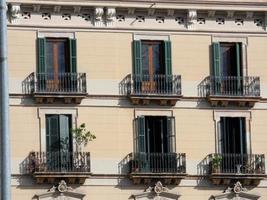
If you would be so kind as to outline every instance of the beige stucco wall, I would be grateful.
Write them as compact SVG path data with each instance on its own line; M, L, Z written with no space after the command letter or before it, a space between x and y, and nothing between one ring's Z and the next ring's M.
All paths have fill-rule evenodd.
M261 94L264 98L265 97L267 96L267 69L266 71L267 61L266 56L264 52L267 52L267 48L265 44L267 43L267 37L256 37L250 36L252 37L248 37L248 47L247 51L248 69L249 75L254 76L260 76L261 86Z

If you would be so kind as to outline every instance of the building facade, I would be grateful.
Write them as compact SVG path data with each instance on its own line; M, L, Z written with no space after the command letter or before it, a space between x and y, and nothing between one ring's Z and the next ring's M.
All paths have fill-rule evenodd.
M10 103L11 156L12 162L12 200L45 199L123 200L128 199L200 200L217 199L267 199L267 183L265 165L265 156L267 152L267 120L267 2L258 0L204 0L191 1L173 0L128 0L117 1L65 0L8 0L8 52ZM97 138L85 145L71 133L83 123L89 131Z

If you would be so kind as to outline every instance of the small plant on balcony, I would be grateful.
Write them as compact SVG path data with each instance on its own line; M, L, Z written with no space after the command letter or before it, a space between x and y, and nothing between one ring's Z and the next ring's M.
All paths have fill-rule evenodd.
M88 142L93 140L96 139L96 136L86 129L86 127L85 123L82 123L81 125L76 128L71 130L73 137L74 138L76 143L78 147L80 147L79 149L81 149L81 146L86 146Z
M212 159L212 173L220 173L220 168L222 160L222 156L221 156L217 154L216 153Z
M255 160L255 173L260 174L265 172L263 172L264 168L264 164L261 158L262 157L257 156Z

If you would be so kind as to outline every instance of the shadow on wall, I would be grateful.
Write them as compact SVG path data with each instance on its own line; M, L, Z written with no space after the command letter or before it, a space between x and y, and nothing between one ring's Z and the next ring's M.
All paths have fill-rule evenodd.
M130 93L131 89L131 74L128 74L119 84L119 94L122 95L128 95Z
M34 86L35 82L34 77L34 73L32 73L26 77L22 82L22 90L23 94L32 94L34 91Z

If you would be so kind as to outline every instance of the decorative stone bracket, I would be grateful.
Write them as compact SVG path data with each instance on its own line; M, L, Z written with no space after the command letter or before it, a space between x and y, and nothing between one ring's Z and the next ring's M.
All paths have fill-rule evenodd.
M8 11L9 15L9 19L11 23L17 23L19 19L21 10L20 5L21 4L10 4L9 7L9 13Z
M191 30L195 29L195 26L197 22L197 11L195 10L188 10L187 17L187 28Z
M239 199L241 196L241 199L256 200L259 198L260 198L260 196L256 194L253 194L249 193L247 189L243 187L241 183L238 181L232 186L234 187L228 187L223 193L216 195L212 195L210 198L210 200L224 199L228 199L230 197L235 197Z
M94 13L94 25L99 27L104 26L104 25L109 26L113 25L113 21L114 23L116 19L116 9L114 8L110 8L96 7Z

